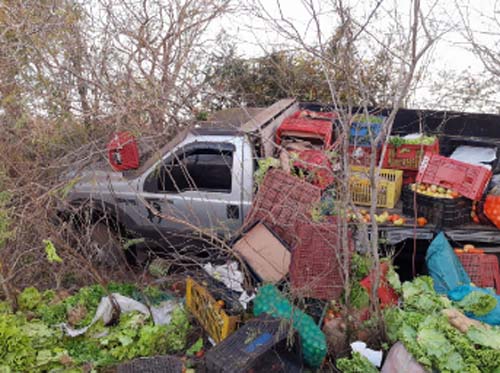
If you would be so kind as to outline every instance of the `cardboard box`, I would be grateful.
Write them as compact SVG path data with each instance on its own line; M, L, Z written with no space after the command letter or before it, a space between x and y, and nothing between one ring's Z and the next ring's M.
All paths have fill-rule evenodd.
M267 228L263 223L258 223L244 234L235 244L233 248L236 252L240 254L260 279L266 282L276 283L284 277L288 272L292 255L289 251L274 233Z

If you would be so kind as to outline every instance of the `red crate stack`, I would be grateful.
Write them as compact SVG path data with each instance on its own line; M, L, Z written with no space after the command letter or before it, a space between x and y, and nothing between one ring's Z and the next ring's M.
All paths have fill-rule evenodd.
M276 129L276 143L280 146L284 132L294 132L298 133L300 138L300 134L312 134L316 135L324 141L324 146L327 147L332 144L334 136L333 125L331 121L336 115L333 113L321 113L326 115L324 116L309 117L307 114L310 112L299 111L283 120L282 124Z
M445 188L451 189L472 200L480 200L492 176L492 172L484 167L470 164L451 159L446 157L434 154L426 154L423 159L420 165L416 181L419 183L431 184L441 186Z
M298 239L297 243L292 252L292 258L290 268L289 268L292 291L299 296L327 300L338 299L342 294L344 282L344 277L343 268L345 268L344 255L350 255L347 259L348 267L350 262L350 257L353 250L353 241L350 239L348 252L343 252L337 222L334 218L331 222L327 223L300 222L296 227Z
M496 289L496 293L500 295L500 273L498 260L496 255L469 253L456 253L461 262L465 270L468 274L471 280L476 286L486 288L492 288Z
M417 171L424 155L425 154L439 154L439 142L437 138L432 145L410 144L402 144L398 146L390 144L388 145L384 156L383 167L391 169L398 169L408 171Z

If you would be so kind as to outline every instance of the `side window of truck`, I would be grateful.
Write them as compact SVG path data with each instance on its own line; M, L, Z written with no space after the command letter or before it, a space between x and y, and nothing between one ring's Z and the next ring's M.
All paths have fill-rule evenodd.
M165 193L176 193L195 190L213 192L230 193L232 185L232 174L234 146L230 144L198 144L194 146L189 146L178 151L161 165L159 171L154 171L147 179L145 185L145 190L152 192Z

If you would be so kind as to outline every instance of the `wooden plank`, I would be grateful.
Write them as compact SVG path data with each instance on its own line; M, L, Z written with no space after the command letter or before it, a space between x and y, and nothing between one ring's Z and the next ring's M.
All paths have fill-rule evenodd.
M259 131L284 111L291 107L296 101L295 99L292 98L288 99L283 99L277 102L260 112L244 124L242 125L241 130L248 133L255 132Z

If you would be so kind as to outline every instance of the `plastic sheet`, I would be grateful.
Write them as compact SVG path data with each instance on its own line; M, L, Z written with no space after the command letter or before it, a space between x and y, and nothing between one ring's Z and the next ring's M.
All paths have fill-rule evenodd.
M480 147L468 146L460 146L455 149L455 151L451 154L450 158L467 163L478 165L485 167L491 170L491 165L488 164L496 159L497 148Z
M354 352L358 352L359 353L366 358L374 365L379 368L381 365L383 355L382 351L373 350L369 348L365 347L367 346L365 342L359 341L357 341L350 344L351 347Z
M243 292L244 290L242 286L243 282L243 273L238 270L238 263L234 261L227 264L216 266L214 266L210 263L206 264L203 268L210 276L226 285L228 288L237 292Z
M152 317L155 324L162 325L170 323L172 311L178 306L177 302L173 300L162 302L159 306L151 308L151 311L143 304L133 299L121 295L117 293L113 293L112 296L119 307L122 313L126 313L136 311ZM113 307L109 297L107 296L101 299L93 319L89 325L80 329L74 329L65 323L61 325L64 332L71 337L75 337L83 334L93 325L98 321L102 319L105 324L109 323L113 316Z
M448 296L451 300L456 301L461 301L465 297L472 292L481 292L492 296L496 298L497 302L495 307L492 311L487 314L483 316L477 316L469 311L465 313L466 316L480 321L492 325L500 325L500 296L495 294L491 289L487 289L475 287L470 285L463 285L465 286L460 286L448 292Z

